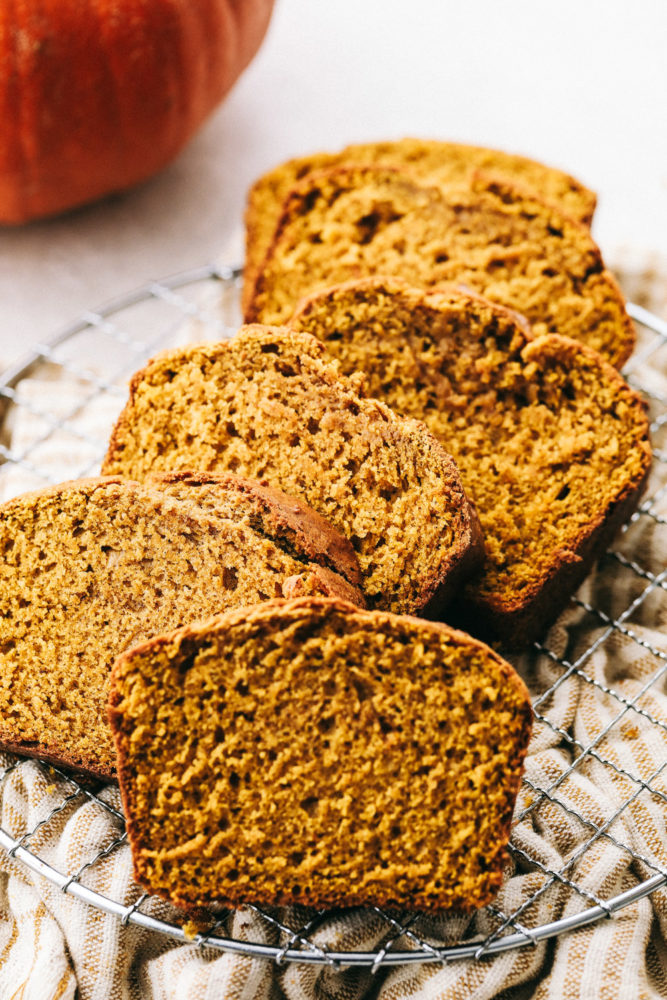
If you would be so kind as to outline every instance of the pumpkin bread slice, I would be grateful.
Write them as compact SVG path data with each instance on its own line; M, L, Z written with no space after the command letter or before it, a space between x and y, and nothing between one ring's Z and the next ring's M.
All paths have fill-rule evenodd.
M493 301L516 310L529 320L536 334L553 333L569 336L599 351L617 367L630 356L636 335L615 280L606 269L588 230L518 188L494 182L447 193L417 181L404 171L374 167L343 167L308 176L288 197L274 240L246 308L246 322L286 323L302 296L343 281L381 274L396 276L425 289L451 282L463 284Z
M317 907L371 905L438 910L469 910L489 902L501 883L512 814L531 728L531 708L527 690L512 668L487 646L446 626L383 612L363 612L344 602L313 598L267 603L233 611L146 642L120 656L113 667L109 713L118 751L119 777L136 879L143 887L182 907L301 904Z
M384 141L350 145L338 153L321 153L290 160L269 171L257 180L249 192L246 213L246 260L244 270L244 295L249 294L272 241L282 210L283 203L294 186L308 174L348 163L400 166L408 170L416 177L443 189L465 187L474 183L476 172L481 171L519 183L547 202L557 207L561 213L585 225L591 224L596 202L596 195L567 173L524 157L486 148L441 141L407 138L397 141Z
M360 566L352 544L322 517L300 500L271 487L267 483L246 479L228 472L219 474L186 471L171 473L154 473L149 475L146 481L164 493L177 499L192 502L218 516L249 524L252 531L268 538L300 562L315 563L344 578L354 587L358 587L361 581Z
M557 614L639 499L650 467L648 424L642 400L600 356L575 341L554 335L535 337L514 313L458 288L426 293L390 277L342 284L304 300L292 321L293 327L316 336L346 372L364 371L370 393L402 414L422 420L457 461L465 489L479 512L487 553L483 570L468 582L458 608L472 628L519 646L537 635Z
M106 472L140 480L154 472L197 468L209 472L227 471L267 482L306 502L351 541L362 569L362 589L369 605L402 612L426 608L434 615L452 594L462 576L477 566L482 552L477 517L466 498L454 462L421 423L400 418L380 402L361 398L359 380L342 376L313 336L255 325L243 329L233 340L214 344L190 345L162 354L134 376L127 405L113 432L104 467Z
M0 745L15 752L62 764L99 778L113 778L116 754L106 720L106 703L111 662L123 649L153 634L240 604L313 591L363 600L358 591L331 570L310 562L305 552L291 556L272 538L196 504L171 498L159 490L112 478L76 481L14 499L0 507Z

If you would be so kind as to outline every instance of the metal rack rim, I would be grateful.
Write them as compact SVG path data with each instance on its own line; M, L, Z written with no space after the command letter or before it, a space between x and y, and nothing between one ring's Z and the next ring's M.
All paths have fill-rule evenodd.
M0 845L34 872L42 876L65 892L122 920L129 913L128 922L169 935L185 943L197 944L197 937L189 937L183 929L124 905L69 879L0 829ZM564 932L577 930L643 899L659 889L667 886L667 875L657 874L644 882L609 899L604 906L591 906L577 913L530 930L531 939L541 942ZM318 953L241 941L236 939L211 936L204 941L207 947L259 957L275 958L280 954L284 961L321 964L322 960ZM475 957L480 949L480 941L440 947L433 946L430 951L386 951L379 964L386 965L443 961ZM369 966L376 962L377 952L346 952L326 951L328 961L341 966ZM515 933L495 940L484 951L484 955L493 955L530 944L525 934Z

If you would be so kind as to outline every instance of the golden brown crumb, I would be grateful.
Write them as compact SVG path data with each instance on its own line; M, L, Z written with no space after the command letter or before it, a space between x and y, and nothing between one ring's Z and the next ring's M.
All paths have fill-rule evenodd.
M260 270L276 229L284 201L292 188L309 173L348 163L365 163L404 167L414 175L446 190L453 187L457 189L473 183L476 172L482 171L520 183L573 219L589 226L592 219L596 199L594 193L567 174L524 157L486 148L447 142L409 138L401 140L350 145L338 153L321 153L287 161L260 177L250 190L246 215L246 260L244 270L244 296L248 295Z
M474 631L485 623L517 646L556 615L612 532L637 504L650 463L647 420L641 399L603 359L581 345L557 336L534 338L512 313L477 296L454 289L428 295L396 279L375 278L337 286L304 300L291 325L317 337L345 372L364 371L368 392L400 413L422 420L457 461L466 491L476 504L485 538L487 556L483 571L466 586L466 599L475 606L468 618Z
M280 329L256 326L243 329L233 340L215 344L189 345L156 358L133 378L130 399L114 430L104 466L105 471L141 480L154 471L198 470L234 473L267 482L306 502L351 541L362 569L362 588L368 604L408 613L447 600L462 575L477 564L481 548L476 520L463 491L457 469L443 449L421 423L400 418L380 402L361 398L359 380L343 377L313 337Z
M319 907L375 904L420 909L472 908L488 902L500 885L511 818L532 721L528 692L511 667L481 643L444 626L379 612L364 612L337 601L306 599L270 603L229 613L148 642L120 657L114 666L109 715L118 748L120 781L137 881L180 906L302 904Z
M18 752L64 764L93 775L110 778L115 772L115 753L104 714L112 659L125 648L162 630L248 602L283 596L283 584L294 593L295 578L303 578L304 589L362 599L357 590L330 570L284 552L277 540L253 531L250 526L199 507L196 503L174 500L157 490L110 478L77 481L12 500L0 509L0 744Z
M616 283L604 266L598 249L587 230L516 187L478 179L474 189L445 192L417 181L405 172L376 167L343 167L307 176L288 198L274 239L244 312L248 322L286 323L301 297L340 282L375 275L398 276L418 287L432 288L448 282L461 284L521 313L530 321L535 334L554 333L569 336L599 351L617 367L631 354L636 336Z
M355 587L359 585L361 578L359 563L351 543L311 508L298 499L260 482L227 473L221 474L184 471L173 473L151 473L146 481L162 492L177 499L196 503L198 507L221 517L248 524L253 532L274 540L286 552L302 563L313 562L343 577Z

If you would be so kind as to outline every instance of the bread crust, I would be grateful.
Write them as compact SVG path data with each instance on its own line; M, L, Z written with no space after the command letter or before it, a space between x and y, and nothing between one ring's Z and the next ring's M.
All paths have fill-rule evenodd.
M324 518L298 498L289 495L263 481L252 480L227 472L216 474L209 472L185 471L153 473L146 480L162 488L174 484L182 484L193 488L211 486L245 499L259 516L268 519L272 538L285 540L291 552L299 558L314 562L345 578L355 588L361 583L361 574L358 560L352 544ZM263 523L254 517L251 524L258 530L263 530Z

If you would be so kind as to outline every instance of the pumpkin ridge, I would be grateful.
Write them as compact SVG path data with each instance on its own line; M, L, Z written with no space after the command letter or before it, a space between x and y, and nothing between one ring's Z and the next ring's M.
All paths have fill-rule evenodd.
M148 178L172 160L214 110L256 52L266 32L274 0L114 0L6 0L0 7L0 166L0 223L16 224L52 215L125 189Z
M11 63L15 70L18 84L14 89L17 112L18 125L15 148L19 156L21 169L19 175L23 177L23 183L16 183L16 193L24 210L27 205L27 190L34 185L35 180L26 140L28 131L25 127L24 118L27 103L24 86L26 81L21 59L20 59L18 42L19 36L17 32L11 30L11 21L18 22L25 16L16 14L17 0L8 0L12 17L8 17L7 21L8 33L12 40L12 54Z
M111 83L107 108L114 117L116 124L117 143L114 147L114 156L122 163L126 153L127 146L126 133L122 116L122 110L118 99L117 74L111 59L109 46L104 44L105 60L101 64L108 69L108 77ZM106 40L108 36L108 20L104 15L99 2L97 2L95 8L99 28L100 36Z

